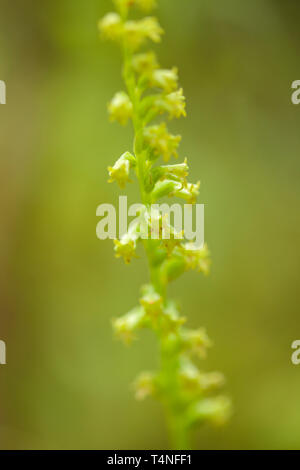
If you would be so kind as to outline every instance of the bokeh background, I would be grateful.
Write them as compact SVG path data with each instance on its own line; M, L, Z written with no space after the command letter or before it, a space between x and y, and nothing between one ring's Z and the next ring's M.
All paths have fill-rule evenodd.
M8 365L0 367L0 446L4 449L139 449L168 448L168 443L160 405L152 401L136 402L129 384L141 370L156 368L158 348L152 335L145 333L128 349L113 338L110 320L136 305L140 285L147 280L147 271L143 258L128 267L113 257L112 242L96 239L96 207L103 202L116 203L120 190L107 183L107 167L124 151L131 148L132 130L107 122L106 106L113 93L122 87L119 50L113 45L99 42L97 20L112 7L110 0L52 0L44 1L0 0L0 31L1 79L7 82L7 105L0 108L1 184L1 275L0 338L6 341ZM300 2L293 0L185 0L159 0L159 20L167 32L159 49L160 61L166 67L179 65L181 82L188 100L188 117L169 126L182 134L181 157L189 156L192 180L202 179L201 203L205 203L206 238L213 255L212 274L206 278L191 272L174 284L170 290L180 300L191 327L206 326L215 344L202 368L222 370L227 378L226 392L234 399L234 414L229 425L222 429L202 428L195 434L195 449L245 449L300 448L300 366L291 365L292 341L300 338L299 307L299 236L300 232L299 143L300 108L291 103L291 82L300 78L299 49ZM132 202L138 198L137 187L131 184L129 191Z

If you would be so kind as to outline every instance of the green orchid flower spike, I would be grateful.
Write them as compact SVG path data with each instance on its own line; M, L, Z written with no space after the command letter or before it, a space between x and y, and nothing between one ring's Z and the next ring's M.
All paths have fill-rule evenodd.
M192 241L186 241L184 233L179 233L158 213L153 215L151 205L166 197L176 197L189 204L196 204L200 184L187 181L189 170L186 158L180 163L170 164L171 158L177 158L181 136L171 134L162 116L170 120L186 116L186 104L182 89L179 85L178 68L161 69L156 56L151 50L144 49L150 43L159 43L164 32L155 16L150 16L140 19L129 19L132 8L150 15L157 3L153 0L114 0L116 11L107 14L99 23L101 38L113 41L120 46L123 56L123 74L125 89L115 94L108 106L110 119L124 125L129 121L133 123L134 137L133 149L123 154L112 167L108 168L110 183L116 183L123 189L135 174L139 185L142 203L145 208L141 223L130 227L129 231L119 240L115 240L115 255L128 263L137 258L136 251L138 243L144 246L150 273L150 282L142 290L138 306L125 315L113 321L113 327L117 336L128 344L136 338L140 329L147 328L153 331L158 340L160 352L160 368L153 372L143 372L134 384L137 399L143 399L150 396L160 401L164 409L172 447L176 449L190 449L191 430L197 425L207 422L223 425L231 414L230 400L217 392L224 384L224 376L218 372L206 373L199 369L197 362L204 359L211 342L204 329L190 329L185 326L186 318L182 316L176 303L167 297L167 285L190 269L208 274L210 265L210 255L207 247L197 248ZM156 223L155 235L149 222L151 213ZM151 233L154 237L142 237L145 232ZM162 236L167 230L170 236L167 240ZM165 163L159 165L159 158Z

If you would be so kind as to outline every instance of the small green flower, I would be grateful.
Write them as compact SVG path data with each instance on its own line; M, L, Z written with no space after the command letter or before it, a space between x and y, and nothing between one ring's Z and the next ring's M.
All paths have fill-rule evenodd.
M139 233L134 229L130 229L132 230L130 231L124 235L123 236L120 240L114 240L114 242L115 248L114 246L115 254L116 258L124 257L123 258L126 264L128 264L131 262L132 258L137 257L136 252L136 243L139 237Z
M171 331L175 331L177 332L180 327L186 322L186 318L180 315L180 312L176 303L175 301L169 300L164 308L164 315L167 320L168 320L168 324L171 328Z
M140 307L136 307L129 312L125 315L114 320L113 321L113 327L115 334L127 344L130 344L135 337L134 334L136 331L144 326L145 319L145 315L144 310Z
M141 305L144 307L146 314L150 316L148 317L154 318L158 316L162 313L163 300L161 296L156 292L152 285L148 285L143 287L143 295L140 300Z
M134 383L135 395L136 399L139 400L143 400L148 397L150 396L154 396L156 392L157 388L156 383L156 377L153 373L149 372L142 372L137 378Z
M177 232L173 226L169 224L169 218L166 214L166 216L162 217L162 242L161 240L162 245L166 250L168 256L170 257L176 247L180 246L181 243L184 238L184 231Z
M150 75L153 71L159 67L159 66L155 53L151 51L144 53L135 54L132 59L132 65L136 73L143 75L143 74Z
M211 393L216 391L224 386L225 382L225 378L223 374L219 372L208 372L210 373L205 373L201 374L201 387L203 391L207 393Z
M163 96L156 100L156 105L160 112L161 113L167 112L170 119L175 118L179 118L182 116L186 117L186 112L185 108L186 108L185 98L183 94L183 90L179 88L179 90Z
M108 110L110 117L111 121L117 121L122 125L126 125L128 121L132 116L133 111L133 107L129 97L126 93L122 91L123 92L117 92L111 101L108 106Z
M169 94L177 90L178 84L178 69L174 67L174 68L170 70L166 69L159 69L154 71L150 79L150 86L155 87L157 87L163 89L165 93Z
M173 155L176 159L178 156L177 150L181 140L181 136L175 136L169 133L167 127L165 123L161 123L160 125L156 125L144 128L144 137L149 146L152 148L153 152L155 158L162 156L165 162L168 162Z
M227 422L231 414L231 401L227 397L221 396L213 398L206 398L201 400L195 404L190 407L189 414L189 419L190 425L192 425L203 422L210 422L216 425L222 425Z
M125 152L116 162L113 167L108 167L109 175L110 176L109 183L116 182L118 183L121 189L124 189L127 182L130 182L129 175L131 166L135 164L135 158L129 152Z
M187 358L182 356L180 365L179 376L182 384L186 391L193 393L195 397L200 396L214 392L220 389L224 385L225 381L223 374L216 372L205 373L200 371L194 364L194 363Z
M121 18L119 14L112 12L114 13L109 13L102 18L99 22L98 26L101 34L104 39L112 40L117 42L120 38L122 34L122 22Z
M183 184L181 188L176 188L176 189L172 195L172 196L176 196L185 200L190 204L195 204L198 196L199 194L200 182L196 183L198 184L187 183Z
M189 169L187 163L187 158L183 163L179 164L171 165L166 165L157 167L152 170L151 174L154 184L159 180L162 181L166 179L173 179L176 181L181 182L183 186L187 185L186 180L187 175L188 177L188 171Z
M181 245L181 249L183 249L186 270L196 270L205 274L209 274L210 262L211 264L210 258L210 254L206 244L201 248L196 247L193 242L189 242Z
M167 174L175 178L179 178L180 180L185 181L186 177L187 177L189 172L189 168L187 162L187 158L185 158L184 162L179 164L170 165L166 165L161 167L165 172Z
M186 182L185 178L180 179L174 175L170 175L169 178L164 179L156 183L152 192L152 200L155 201L165 196L173 197L177 197L181 198L185 200L190 204L194 204L199 194L200 183L194 184Z
M181 333L181 339L183 348L188 354L195 355L201 358L205 358L207 353L207 349L212 346L211 340L209 338L205 329L201 328L194 330L184 328Z
M196 392L201 390L201 374L198 368L189 359L185 357L181 357L179 373L179 377L182 383L183 387L187 390Z
M124 25L124 37L127 44L130 48L134 51L138 49L143 45L146 40L150 40L156 43L160 42L163 31L155 17L147 17L140 20L133 20L127 21Z

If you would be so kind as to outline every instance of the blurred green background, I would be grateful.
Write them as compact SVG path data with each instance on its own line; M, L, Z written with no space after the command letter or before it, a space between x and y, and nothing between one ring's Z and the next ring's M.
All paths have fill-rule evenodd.
M112 242L96 239L96 207L102 203L117 203L119 192L116 186L107 184L107 166L131 147L132 130L107 122L106 103L122 87L119 49L98 39L97 20L112 8L110 0L50 0L42 2L0 0L0 78L7 82L7 106L0 106L1 183L2 194L0 339L6 340L8 365L0 367L0 448L145 449L169 447L160 405L152 401L136 402L129 384L141 370L156 368L158 347L151 334L142 333L138 342L128 349L112 338L111 319L126 312L136 304L141 283L148 279L144 260L136 260L128 267L113 257ZM223 429L202 428L195 434L195 449L245 449L300 448L300 366L291 365L291 342L300 337L299 310L299 169L299 139L300 107L291 104L291 82L300 78L300 3L295 0L186 0L159 0L158 16L167 33L158 51L163 67L177 65L188 102L188 117L169 126L182 134L181 157L189 156L192 180L202 179L201 203L205 204L206 240L213 254L212 274L206 278L191 272L172 286L171 291L180 301L192 327L205 326L215 343L202 368L222 370L227 378L226 393L233 397L235 413L229 425ZM137 186L131 185L129 191L132 202L138 198Z

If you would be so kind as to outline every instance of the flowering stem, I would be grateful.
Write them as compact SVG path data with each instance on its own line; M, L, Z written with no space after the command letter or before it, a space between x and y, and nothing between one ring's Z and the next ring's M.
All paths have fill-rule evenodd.
M193 330L183 326L185 319L180 313L176 303L167 298L167 284L188 270L195 269L207 274L209 263L209 254L206 246L198 248L194 242L187 243L184 232L177 231L157 209L152 212L151 204L166 196L176 196L193 205L196 201L200 183L194 184L187 182L188 169L187 160L180 164L155 166L155 161L162 157L166 163L173 157L178 157L177 150L181 137L170 134L164 121L156 125L149 125L152 120L166 113L170 119L185 116L185 100L182 89L178 89L178 69L160 69L155 54L151 51L140 54L136 52L148 41L159 42L163 31L155 17L148 16L140 20L127 20L130 7L136 7L148 12L155 6L155 0L114 0L118 12L108 13L100 22L100 29L105 38L118 41L123 52L123 76L127 90L116 93L108 107L111 119L125 125L131 118L134 130L134 153L125 152L109 170L110 182L117 182L123 190L129 180L130 170L134 168L139 185L142 205L141 217L120 240L114 240L116 256L123 257L127 264L136 256L136 242L141 239L146 253L151 284L143 287L139 305L123 316L114 321L114 330L127 343L131 342L136 331L141 328L150 328L157 336L160 352L160 370L155 373L142 373L136 383L137 399L151 395L159 399L163 404L173 449L190 449L190 431L193 425L204 421L223 422L228 414L229 404L226 397L218 396L213 398L209 395L222 384L223 376L218 373L204 374L193 361L193 356L202 359L210 342L204 329ZM144 94L154 88L161 91Z
M164 345L164 336L158 333L158 337L160 342L161 360L161 374L165 377L166 389L169 393L165 398L165 410L172 448L177 449L190 449L188 428L184 421L184 410L176 410L178 402L177 392L177 384L173 382L177 375L177 370L179 367L178 357L172 355ZM133 114L134 142L136 142L138 135L143 132L145 126L140 116L140 100L139 91L136 85L134 71L131 66L132 60L131 53L127 50L126 45L123 45L124 57L124 79L127 89L127 91L133 105ZM153 259L152 240L144 240L143 242L148 262L150 277L152 283L157 291L163 298L165 305L167 300L166 293L166 289L160 275L158 268L154 266ZM141 199L143 204L147 207L150 203L145 190L144 185L145 174L144 173L145 161L143 153L139 153L134 144L134 152L137 162L137 177L139 182Z

